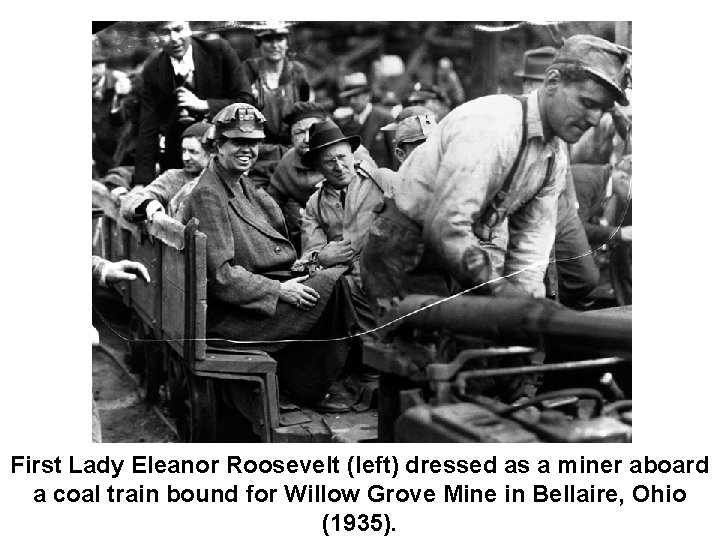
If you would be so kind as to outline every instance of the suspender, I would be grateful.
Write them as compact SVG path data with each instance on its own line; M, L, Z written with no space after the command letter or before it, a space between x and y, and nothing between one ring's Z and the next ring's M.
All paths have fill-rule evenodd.
M522 131L520 147L511 168L506 176L504 181L500 189L495 196L480 218L473 223L473 230L476 236L484 241L490 241L493 228L500 224L505 218L507 213L507 209L501 207L508 195L520 162L527 146L527 96L510 96L520 101L522 108ZM554 152L549 161L544 180L537 193L549 182L554 168L555 158Z

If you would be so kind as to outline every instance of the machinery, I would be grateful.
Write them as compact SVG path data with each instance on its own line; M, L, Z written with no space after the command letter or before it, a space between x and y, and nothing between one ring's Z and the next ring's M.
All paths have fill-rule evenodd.
M378 418L379 441L420 442L631 442L631 432L630 369L632 342L631 306L593 312L576 312L549 300L523 299L502 299L470 295L448 299L417 295L407 297L385 315L384 322L396 321L386 328L382 340L365 341L364 362L381 373Z

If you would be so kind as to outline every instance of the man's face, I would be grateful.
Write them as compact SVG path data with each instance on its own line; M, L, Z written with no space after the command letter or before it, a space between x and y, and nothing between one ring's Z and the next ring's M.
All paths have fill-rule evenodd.
M361 114L371 99L371 96L369 92L362 93L348 97L348 104L353 110L354 114Z
M287 37L280 35L269 35L269 36L261 38L259 47L261 56L264 59L271 62L279 62L285 57L288 47Z
M412 152L426 140L422 139L417 141L405 143L399 143L396 148L395 154L399 162L402 163L406 159L407 159Z
M598 82L589 79L582 82L569 82L557 81L553 83L546 82L547 94L547 121L552 132L564 141L570 144L577 142L585 131L591 127L597 126L603 114L613 108L614 98L610 90Z
M353 164L353 156L350 144L343 141L321 149L318 154L317 161L317 165L318 169L334 189L341 189L347 186L355 176L355 170Z
M196 137L185 137L181 141L183 168L186 173L194 176L200 173L208 164L209 156L207 152L202 147L200 140Z
M309 130L311 126L321 121L319 118L304 118L294 123L291 128L292 144L300 156L304 155L309 150Z
M259 148L259 142L257 139L235 138L222 138L222 142L218 147L218 158L222 166L232 173L241 174L247 173L252 167L258 158Z
M160 24L157 29L157 33L160 45L164 52L176 59L181 59L187 51L190 44L191 32L189 23L186 21L167 21Z

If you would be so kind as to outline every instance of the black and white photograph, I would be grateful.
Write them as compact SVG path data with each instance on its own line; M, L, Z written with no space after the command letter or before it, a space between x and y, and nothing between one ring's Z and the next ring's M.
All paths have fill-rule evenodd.
M501 442L632 442L632 21L489 22L379 21L94 21L92 39L92 442Z

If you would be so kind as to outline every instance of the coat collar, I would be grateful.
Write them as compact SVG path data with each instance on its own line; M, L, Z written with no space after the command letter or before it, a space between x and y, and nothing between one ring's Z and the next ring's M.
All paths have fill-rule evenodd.
M239 178L239 184L235 185L227 171L219 163L215 155L208 168L216 176L227 192L229 204L239 218L268 236L281 240L288 240L275 226L284 228L285 226L281 211L268 196L263 197L254 187L246 175ZM236 196L236 190L243 192L245 196Z

